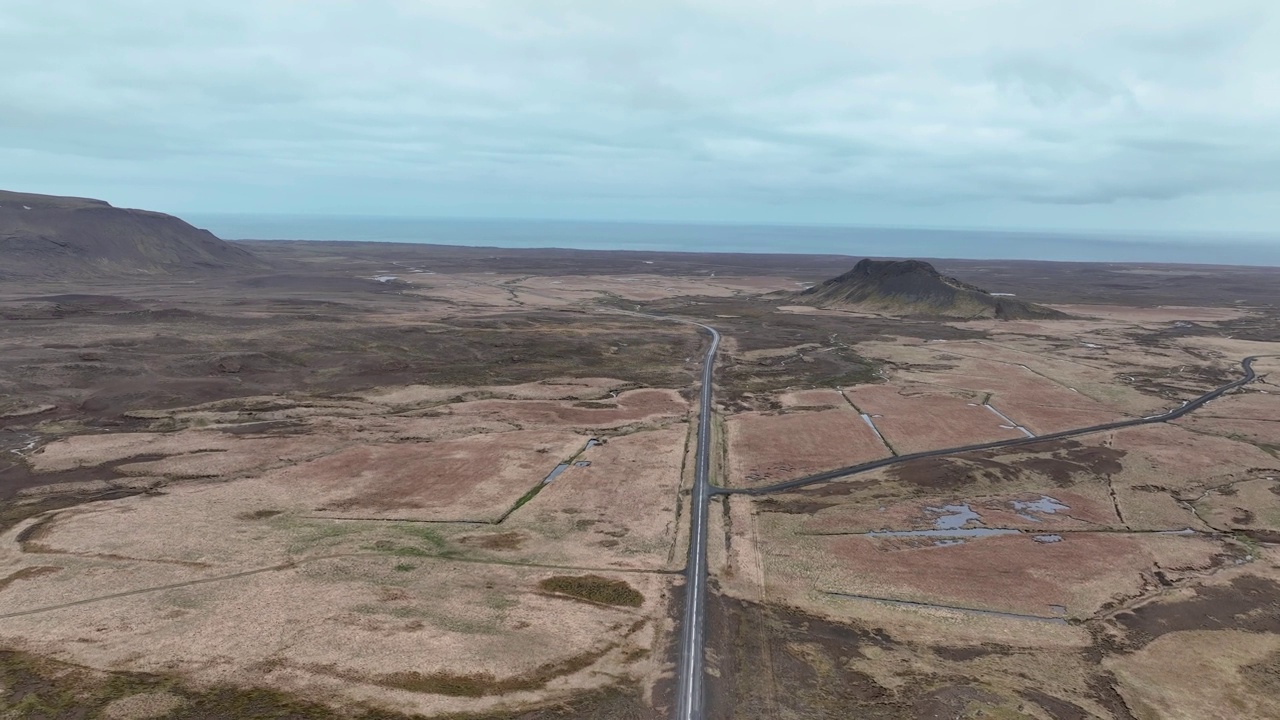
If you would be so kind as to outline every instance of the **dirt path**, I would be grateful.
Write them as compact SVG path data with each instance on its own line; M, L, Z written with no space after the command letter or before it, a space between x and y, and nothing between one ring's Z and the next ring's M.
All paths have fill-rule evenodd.
M131 590L91 597L59 604L0 614L0 620L36 614L125 597L238 579L264 573L295 569L307 564L327 560L361 558L386 558L386 554L372 552L368 553L345 553L293 560L278 564L229 574ZM591 567L549 564L525 563L511 561L468 559L464 558L428 556L415 556L415 559L442 562L451 562L583 572L650 574L660 575L681 574L683 571Z

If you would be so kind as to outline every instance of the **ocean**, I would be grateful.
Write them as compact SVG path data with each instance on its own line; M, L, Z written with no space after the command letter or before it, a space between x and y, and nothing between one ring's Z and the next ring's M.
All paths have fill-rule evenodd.
M397 217L189 214L183 217L225 239L352 241L398 242L514 248L565 248L611 250L824 254L857 256L1158 263L1179 263L1280 266L1280 238L1212 237L993 231L855 227L516 220L458 220Z

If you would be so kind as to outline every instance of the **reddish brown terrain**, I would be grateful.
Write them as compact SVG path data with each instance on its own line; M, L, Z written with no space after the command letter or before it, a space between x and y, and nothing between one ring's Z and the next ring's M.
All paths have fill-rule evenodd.
M125 252L129 272L8 276L0 289L0 718L660 718L669 715L688 521L696 374L706 338L678 318L714 324L725 337L716 370L715 483L753 488L882 457L1152 415L1239 376L1239 358L1258 354L1258 380L1175 422L911 462L772 495L719 497L712 504L709 718L1280 718L1280 554L1280 389L1280 276L1275 269L935 261L939 273L1057 310L1020 319L961 318L804 304L794 292L857 258L529 250L345 243L227 243L246 262L212 270L189 258L160 268Z

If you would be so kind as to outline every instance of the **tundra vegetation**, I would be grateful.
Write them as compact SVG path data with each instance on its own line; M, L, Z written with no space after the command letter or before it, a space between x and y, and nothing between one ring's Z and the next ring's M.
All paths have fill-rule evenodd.
M1178 268L1176 288L1149 267L940 262L969 315L940 311L944 290L909 308L850 293L799 293L830 276L831 258L526 251L337 243L241 243L253 259L216 273L6 279L0 294L0 716L64 718L658 718L668 714L689 500L695 385L704 338L676 319L699 319L725 335L716 373L716 483L751 488L887 456L1157 414L1239 375L1239 358L1258 354L1259 381L1175 422L920 461L776 494L713 500L708 702L712 717L1226 718L1280 715L1275 670L1280 653L1280 392L1280 282L1272 269ZM999 312L971 287L1016 294Z

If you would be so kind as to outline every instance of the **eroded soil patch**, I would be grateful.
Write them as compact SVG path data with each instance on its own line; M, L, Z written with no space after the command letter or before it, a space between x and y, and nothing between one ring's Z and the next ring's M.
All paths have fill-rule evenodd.
M1115 615L1114 622L1125 631L1125 647L1140 648L1165 634L1186 630L1242 630L1250 632L1280 633L1280 584L1274 580L1253 575L1234 578L1229 584L1193 587L1193 596L1185 599L1151 602Z

